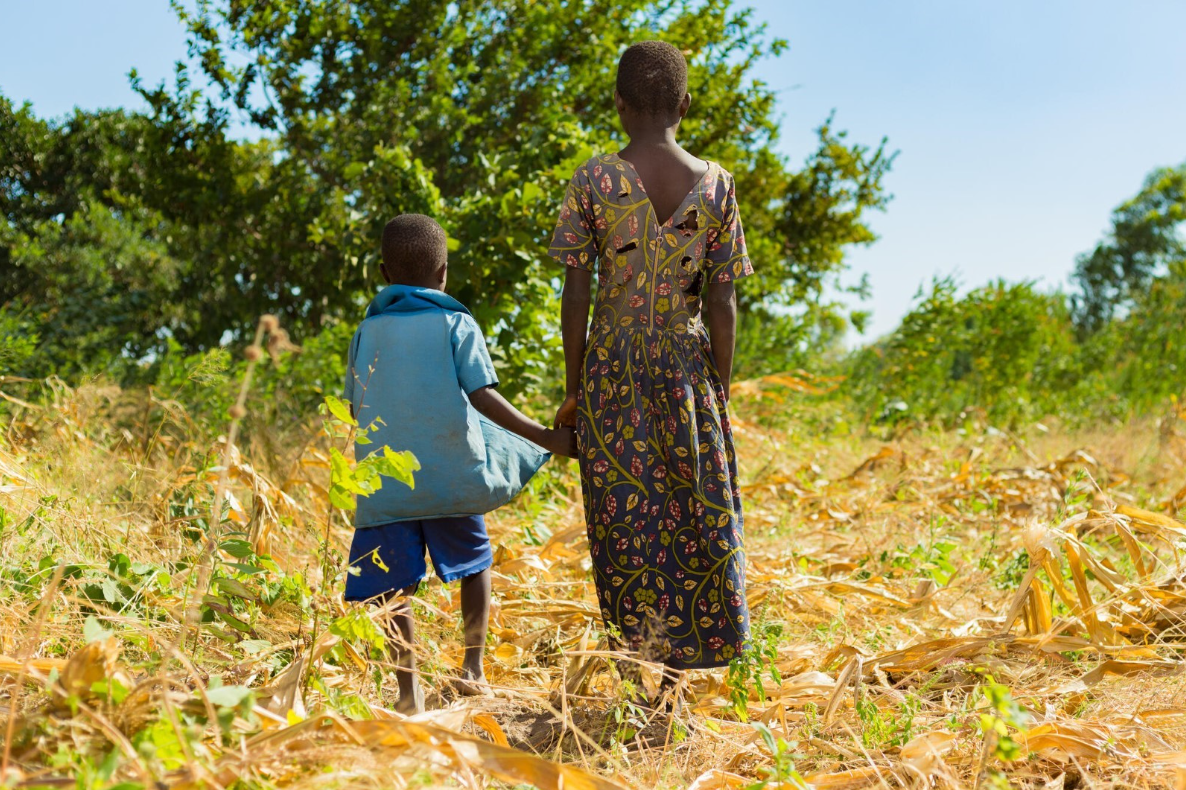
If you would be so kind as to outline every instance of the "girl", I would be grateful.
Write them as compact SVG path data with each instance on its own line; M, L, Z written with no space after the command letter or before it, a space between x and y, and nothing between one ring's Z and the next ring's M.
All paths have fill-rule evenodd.
M691 103L683 54L669 44L649 40L629 47L619 61L614 102L630 143L618 153L596 156L577 169L569 185L549 253L566 266L562 319L567 396L556 416L556 424L575 426L589 540L599 605L615 647L626 647L676 670L725 666L748 641L741 507L733 442L727 412L736 320L735 280L751 274L731 175L717 164L698 159L677 145L676 132ZM592 330L588 325L592 271L598 266L597 300Z

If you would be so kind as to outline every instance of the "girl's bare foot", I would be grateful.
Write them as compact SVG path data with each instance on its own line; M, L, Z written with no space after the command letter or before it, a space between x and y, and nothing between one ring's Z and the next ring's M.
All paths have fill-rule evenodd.
M462 674L450 680L450 686L458 696L491 696L491 689L483 673L475 673L463 669Z

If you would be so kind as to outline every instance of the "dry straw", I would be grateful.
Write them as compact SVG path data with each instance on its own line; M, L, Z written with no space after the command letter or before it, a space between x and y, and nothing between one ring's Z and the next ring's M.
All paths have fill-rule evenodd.
M801 425L829 417L807 392L830 384L789 375L738 386L736 425L744 479L750 605L755 625L781 624L775 660L781 679L748 699L749 724L740 721L721 673L683 676L674 713L635 706L624 694L593 601L577 483L570 473L490 519L497 550L488 670L493 696L452 700L443 692L462 655L456 589L432 582L417 597L420 663L436 710L411 720L392 712L394 685L363 645L323 628L312 635L313 612L263 605L244 640L230 643L196 627L188 650L171 652L212 577L193 573L165 591L143 591L170 620L150 623L112 605L98 619L118 635L84 643L84 614L97 608L72 578L43 579L37 605L8 594L0 611L7 782L14 785L60 782L70 769L53 767L60 746L78 754L121 754L112 780L161 781L173 786L484 786L491 780L550 788L774 788L774 761L760 728L790 743L782 787L1015 787L1172 787L1186 764L1186 710L1181 659L1186 593L1181 555L1186 526L1171 515L1186 472L1176 452L1177 428L1142 422L1090 433L1011 436L990 431L918 432L885 446L865 436L808 434ZM29 567L52 542L68 562L103 569L114 545L135 561L165 564L180 551L164 501L195 474L181 429L162 437L147 458L112 429L123 395L61 389L54 409L21 408L0 455L0 501L11 523L37 526L6 535L5 567ZM352 611L321 576L317 552L325 536L338 553L350 536L343 519L326 519L327 436L290 436L305 452L282 478L260 472L275 465L238 445L238 409L222 443L210 511L269 538L274 561L288 573L306 573L329 623ZM190 727L218 716L208 685L212 676L256 690L250 711L235 712L226 738L220 726ZM135 746L155 721L178 734L184 752L170 767ZM63 475L73 468L132 469L140 481L135 501L119 500L126 474ZM117 678L132 691L118 703L99 694L94 683ZM261 362L273 329L261 320L247 366ZM1009 715L1009 704L1028 721L988 736L984 724ZM211 564L226 559L213 532L201 551ZM1004 737L1019 745L1016 761L1000 757ZM657 668L643 665L641 681L653 689ZM250 381L243 381L237 406L245 410ZM317 666L314 682L302 683L302 668ZM154 645L168 666L147 662Z

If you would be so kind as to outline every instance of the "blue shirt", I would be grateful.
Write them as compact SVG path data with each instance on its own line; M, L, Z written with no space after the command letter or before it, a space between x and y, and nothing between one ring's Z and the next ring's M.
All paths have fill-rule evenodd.
M464 306L440 290L392 284L376 295L351 343L344 399L351 403L360 427L382 420L368 436L372 443L354 446L359 460L387 445L397 451L410 450L421 464L412 489L393 479L385 479L380 492L358 499L355 526L368 527L408 520L484 514L509 502L550 456L532 443L490 422L475 411L467 396L478 389L499 384L480 329Z

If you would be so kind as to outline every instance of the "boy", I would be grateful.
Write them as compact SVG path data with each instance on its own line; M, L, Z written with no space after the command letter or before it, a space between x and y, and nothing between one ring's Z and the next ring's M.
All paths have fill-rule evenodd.
M536 445L560 456L575 456L575 438L571 429L548 429L523 415L493 388L499 384L480 329L465 307L444 293L447 276L446 232L432 219L419 214L402 214L388 223L383 232L381 274L388 285L372 303L350 346L345 394L360 425L369 426L379 419L367 445L355 445L358 459L385 446L413 452L421 465L412 488L388 480L376 494L358 500L349 564L359 572L347 576L345 600L379 602L414 594L426 573L426 549L442 582L460 580L465 652L462 674L453 684L460 694L481 694L485 681L482 661L488 621L492 554L482 515L508 502L548 458ZM406 602L395 611L391 654L397 668L400 712L409 713L424 710L412 652L413 621Z

